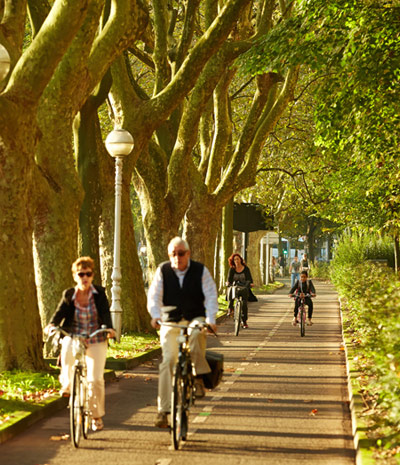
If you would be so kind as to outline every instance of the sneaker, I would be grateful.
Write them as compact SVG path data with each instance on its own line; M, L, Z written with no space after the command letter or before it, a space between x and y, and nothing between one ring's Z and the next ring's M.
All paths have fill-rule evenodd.
M248 329L248 327L247 323L243 323L242 325L243 329Z
M156 418L155 422L155 426L159 428L167 428L169 427L168 420L168 416L167 418L168 413L164 412L158 412Z
M307 325L311 326L312 325L313 325L311 318L308 318Z
M296 317L294 317L292 321L292 325L295 326L296 326L298 322Z
M98 419L92 419L92 423L91 427L92 431L96 432L97 431L101 431L104 427L104 426L103 422L101 418L96 418Z
M195 397L197 398L201 398L205 396L205 388L204 383L202 378L196 378L195 383Z

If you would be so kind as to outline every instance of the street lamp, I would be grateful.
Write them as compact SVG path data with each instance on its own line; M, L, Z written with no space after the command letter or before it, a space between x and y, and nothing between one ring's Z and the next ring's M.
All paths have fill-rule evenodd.
M120 303L121 288L120 249L121 212L122 180L122 172L123 158L131 153L134 145L133 138L129 132L123 129L114 129L107 137L105 142L106 148L109 153L116 160L115 179L115 208L114 231L114 250L112 280L112 286L111 290L112 298L111 308L110 309L114 328L117 334L117 341L120 342L122 318L122 309Z
M1 44L0 45L0 82L6 77L9 71L10 67L10 57L8 52L6 48Z

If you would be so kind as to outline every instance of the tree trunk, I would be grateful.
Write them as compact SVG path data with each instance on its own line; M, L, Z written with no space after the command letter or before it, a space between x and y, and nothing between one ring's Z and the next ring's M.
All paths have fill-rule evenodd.
M262 282L260 266L261 257L260 256L260 243L261 239L265 236L265 231L257 231L249 233L249 242L247 250L247 263L252 273L253 281L256 286L261 286Z
M97 112L97 108L92 106L87 102L81 110L74 123L75 134L74 138L78 162L78 171L84 192L84 197L80 211L79 224L80 229L79 234L79 254L83 256L90 256L95 261L97 271L101 271L99 252L99 218L101 217L102 205L102 186L100 180L101 179L97 153L99 149L97 142L101 143L101 135Z
M314 217L311 217L307 219L308 230L307 233L308 255L308 259L312 262L314 261L315 257L315 233L317 226Z
M399 236L397 233L394 237L394 269L396 273L399 271L400 250L400 243Z
M50 118L46 118L42 111L41 128L47 135L39 143L36 154L39 166L47 182L51 194L46 199L42 199L41 209L36 212L34 226L34 239L37 274L37 281L41 318L44 325L48 323L61 297L62 290L74 284L71 273L71 266L78 256L78 225L80 208L83 196L82 188L74 164L72 145L72 122L68 115L52 113ZM55 147L59 156L54 156Z
M214 264L214 253L217 234L220 224L222 208L217 206L211 195L207 197L198 199L201 201L199 205L196 201L192 202L186 214L184 226L184 235L189 244L191 251L191 255L194 260L202 262L209 270L213 274Z
M233 251L233 199L231 199L223 209L222 218L222 227L221 238L222 236L220 255L220 274L219 289L221 293L225 289L226 285L225 285L229 270L229 266L228 259L232 255Z
M0 116L1 127L0 146L0 254L1 258L0 277L1 284L0 289L0 371L9 370L16 368L24 370L44 370L42 351L42 335L35 284L32 245L32 215L35 194L32 184L33 177L38 175L35 168L33 150L37 131L34 117L26 107L21 112L14 106L9 105L8 122Z

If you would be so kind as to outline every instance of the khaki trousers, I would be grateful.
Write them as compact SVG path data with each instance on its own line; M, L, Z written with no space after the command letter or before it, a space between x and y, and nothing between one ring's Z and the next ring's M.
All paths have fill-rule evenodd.
M106 361L107 347L107 341L99 343L91 344L87 348L85 357L87 368L87 375L89 394L89 406L92 418L99 418L105 415L105 397L104 370ZM72 337L66 336L62 339L61 360L61 369L60 380L63 390L69 390L73 387L71 385L75 360L72 350Z
M160 342L162 350L163 359L159 366L158 403L158 411L169 413L171 408L171 393L173 370L178 358L179 345L177 339L181 329L167 326L161 326L160 333ZM205 330L194 329L189 331L190 337L189 341L190 347L191 357L194 367L195 374L198 375L208 373L211 371L210 367L205 358L206 344L206 334ZM205 321L205 317L199 317L191 321L190 326L196 325L196 323ZM187 320L182 320L178 324L187 324Z

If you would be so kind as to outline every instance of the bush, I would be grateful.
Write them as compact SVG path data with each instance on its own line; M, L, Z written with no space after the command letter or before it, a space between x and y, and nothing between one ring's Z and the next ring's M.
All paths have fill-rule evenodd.
M383 237L377 234L344 234L334 249L334 258L332 262L333 267L340 267L344 266L349 267L353 267L368 260L386 260L388 265L393 268L394 266L394 246L393 241L391 238L384 236Z
M330 277L330 266L329 262L324 262L315 260L311 268L310 277L312 278L323 279L328 280Z
M334 267L335 271L332 275L333 281L339 292L346 302L344 314L346 325L346 331L352 341L357 363L357 368L361 373L363 396L368 402L374 426L374 438L387 448L387 454L400 446L400 342L399 338L400 330L400 283L392 269L367 262L350 267L343 264Z

